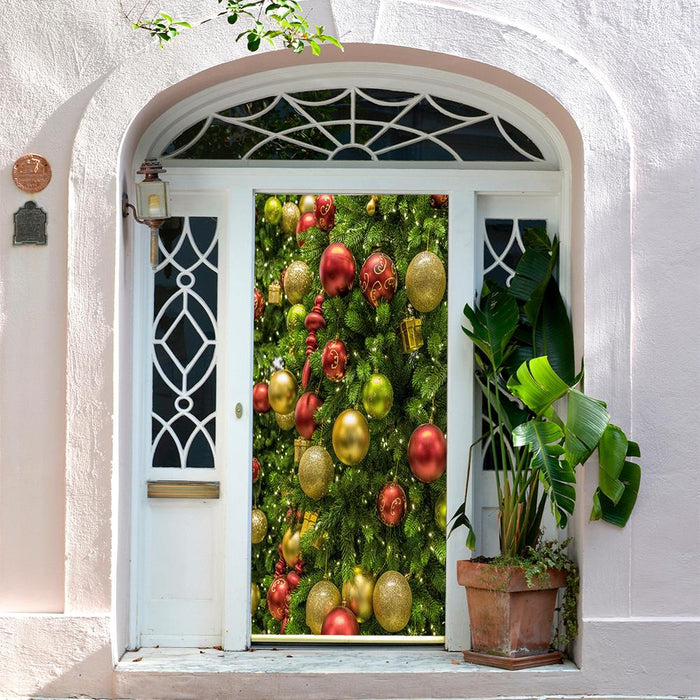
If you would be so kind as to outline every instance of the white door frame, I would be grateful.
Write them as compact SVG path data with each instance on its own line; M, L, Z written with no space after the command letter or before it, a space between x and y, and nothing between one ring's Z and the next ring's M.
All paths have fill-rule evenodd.
M223 518L223 604L222 645L227 650L244 650L250 645L250 528L252 436L253 305L251 300L254 283L254 193L328 192L348 194L387 193L449 193L448 332L448 424L447 509L450 516L463 499L468 451L475 426L471 345L461 330L464 304L473 300L482 253L475 238L478 195L561 195L560 237L563 243L562 288L568 290L569 212L568 182L562 172L518 170L465 170L438 168L358 167L317 168L312 165L276 167L228 167L226 163L204 167L180 166L172 162L168 166L175 215L182 215L177 206L178 196L202 192L225 201L226 229L219 232L219 340L217 380L217 458L224 462L219 464ZM460 533L447 541L446 648L450 650L466 649L469 643L464 592L456 581L454 561L471 556ZM145 334L150 327L150 306L143 307L152 278L148 265L147 236L142 236L135 274L135 309L141 314L134 326ZM132 592L142 586L144 561L139 529L143 521L136 511L132 533ZM143 501L144 473L148 469L142 446L135 446L133 501L137 512ZM134 407L135 435L150 437L147 403ZM138 594L131 594L131 644L140 643ZM243 404L242 418L234 419L235 403ZM134 364L144 363L144 357L135 352ZM140 377L151 368L142 366Z

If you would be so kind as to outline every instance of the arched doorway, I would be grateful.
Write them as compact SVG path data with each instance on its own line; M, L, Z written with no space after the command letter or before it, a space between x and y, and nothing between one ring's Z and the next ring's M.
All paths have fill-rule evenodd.
M216 303L205 310L212 328L195 323L201 342L189 358L172 358L182 382L171 382L173 411L166 417L154 410L153 377L164 376L158 352L166 352L171 331L184 317L179 309L168 328L158 330L163 314L152 316L154 287L140 240L134 252L134 383L143 389L134 396L132 500L134 504L131 635L133 645L221 645L228 649L244 649L250 642L248 605L249 579L239 573L250 555L249 534L250 482L250 364L252 321L250 305L233 301L251 298L253 195L257 192L424 193L442 192L450 194L450 266L465 273L450 276L448 338L450 360L448 410L474 433L477 419L470 373L471 354L460 334L461 310L486 273L508 277L522 245L521 234L525 222L537 222L562 239L566 251L570 236L570 177L567 148L549 120L525 102L481 82L429 70L371 64L345 64L313 76L284 70L223 84L181 102L151 125L142 139L136 157L161 156L173 188L174 213L183 219L191 242L200 218L216 220L216 237L198 248L202 265L215 272ZM209 350L208 379L216 368L215 391L206 415L194 415L187 369ZM464 490L467 440L448 442L448 512L452 512ZM466 647L466 630L457 622L464 596L448 576L445 645L453 650ZM220 497L207 498L195 490L195 498L153 498L157 489L176 481L186 482L184 489L218 483ZM473 512L486 534L494 505L488 502L488 473L477 476ZM188 463L189 446L204 439L212 455L207 464ZM163 439L170 439L181 459L179 464L158 461ZM193 275L182 267L174 292L184 299L192 288ZM447 570L466 552L455 537L448 542ZM568 254L562 255L562 288L569 289ZM171 425L184 418L193 428L178 435ZM166 261L177 253L161 244ZM229 420L241 403L241 420ZM480 549L493 546L486 536ZM209 254L216 247L216 264Z

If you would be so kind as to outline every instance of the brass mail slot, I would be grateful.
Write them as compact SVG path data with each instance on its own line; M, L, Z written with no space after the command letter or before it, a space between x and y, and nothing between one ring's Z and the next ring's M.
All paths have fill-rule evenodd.
M175 498L196 499L219 499L220 495L220 486L219 482L205 482L165 480L161 481L147 481L147 494L148 498L167 498L171 499Z

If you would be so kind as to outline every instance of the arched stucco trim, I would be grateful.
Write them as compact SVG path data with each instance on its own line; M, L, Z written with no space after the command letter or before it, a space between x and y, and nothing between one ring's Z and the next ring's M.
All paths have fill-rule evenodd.
M148 124L191 89L201 89L225 79L297 62L313 64L313 59L275 52L249 58L244 48L233 43L228 26L215 23L189 33L164 52L149 48L126 61L103 82L86 109L75 139L70 175L68 275L66 508L66 614L104 613L112 609L117 548L128 538L128 522L119 522L119 495L129 491L118 466L129 462L115 434L127 393L117 396L128 380L129 308L125 304L124 256L128 254L120 212L120 195L127 181L136 142ZM587 65L548 39L502 21L466 10L434 5L422 6L418 17L411 14L414 5L395 7L403 21L395 22L383 9L374 22L384 45L349 45L343 57L327 49L321 60L376 60L428 66L490 81L530 100L557 123L574 157L574 182L579 181L573 225L573 281L578 337L587 361L587 390L613 403L617 422L630 427L630 181L631 147L626 121L609 89ZM627 616L629 609L628 593L630 528L619 532L605 526L585 526L593 479L584 478L577 520L579 555L591 559L593 575L584 581L584 618L592 600L596 616ZM614 278L600 276L613 259L619 261ZM340 16L336 18L340 37L346 28ZM118 368L127 368L122 382Z

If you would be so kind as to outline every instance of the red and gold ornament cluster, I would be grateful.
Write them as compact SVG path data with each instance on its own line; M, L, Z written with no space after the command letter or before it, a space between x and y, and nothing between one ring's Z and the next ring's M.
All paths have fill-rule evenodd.
M394 262L385 254L379 251L374 251L367 259L360 270L360 288L367 301L376 308L381 300L391 301L397 288L398 278Z

